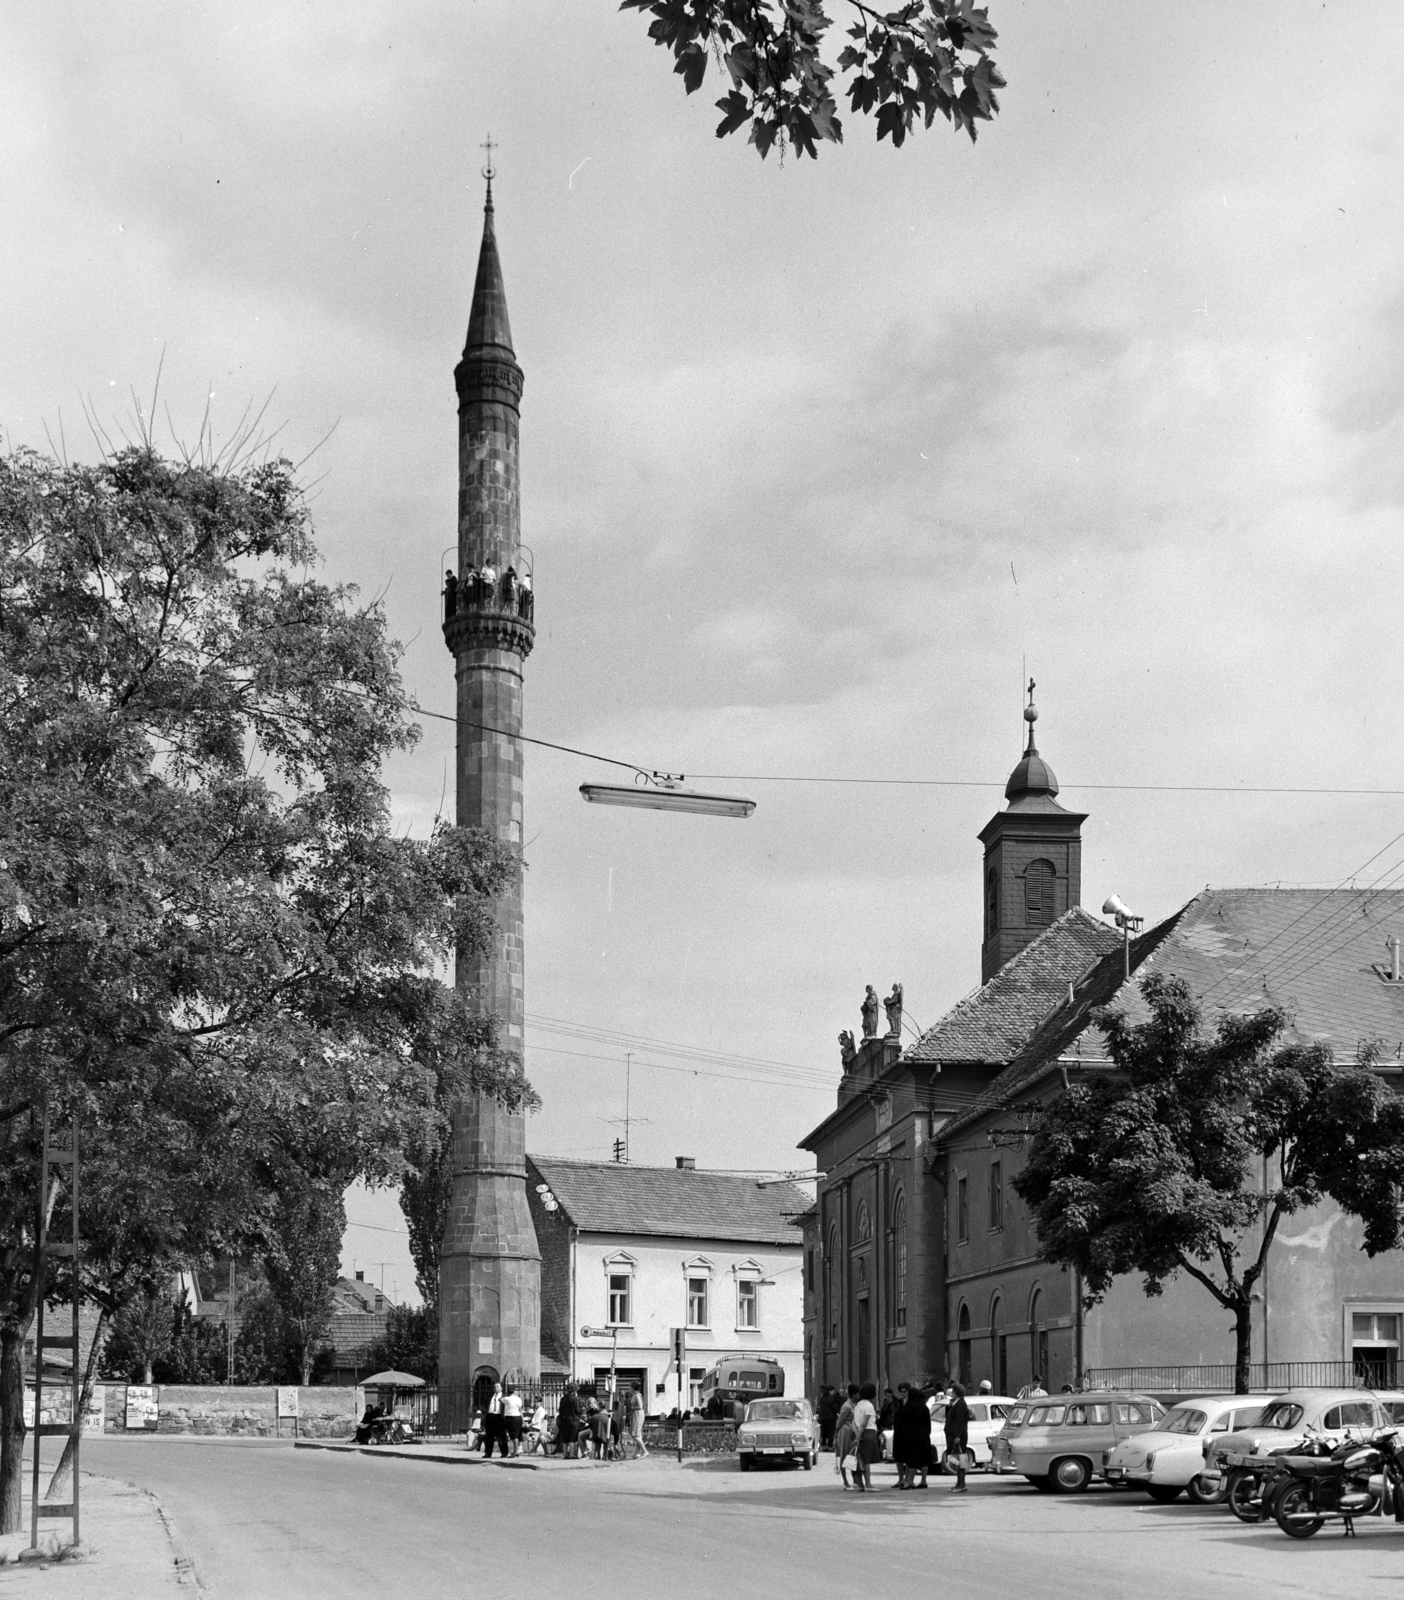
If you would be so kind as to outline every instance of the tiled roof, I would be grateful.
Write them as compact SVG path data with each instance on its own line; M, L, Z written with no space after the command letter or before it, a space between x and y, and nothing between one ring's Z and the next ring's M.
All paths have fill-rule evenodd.
M384 1336L388 1320L386 1314L362 1313L336 1313L328 1321L327 1340L339 1357L352 1357L364 1353L372 1343Z
M1121 935L1080 908L1073 908L1010 959L987 983L960 1002L905 1053L906 1061L1006 1063L1026 1042L1030 1034L1066 994L1068 986L1109 950L1120 948Z
M1105 1050L1097 1032L1079 1043L1097 1008L1116 1002L1134 1023L1149 1014L1140 986L1152 971L1183 978L1200 1001L1210 1025L1216 1013L1256 1011L1274 1005L1285 1012L1289 1039L1326 1045L1338 1060L1354 1060L1363 1044L1374 1043L1388 1062L1404 1060L1404 985L1384 981L1392 960L1384 939L1404 936L1404 891L1252 889L1207 889L1132 944L1133 981L1125 985L1121 950L1112 951L1078 984L1074 998L1046 1017L972 1110L944 1129L944 1136L993 1108L1070 1050L1096 1058Z
M743 1242L799 1245L802 1239L794 1220L812 1205L810 1198L790 1183L760 1185L754 1178L675 1168L664 1168L530 1156L529 1160L577 1228L591 1232L722 1239Z

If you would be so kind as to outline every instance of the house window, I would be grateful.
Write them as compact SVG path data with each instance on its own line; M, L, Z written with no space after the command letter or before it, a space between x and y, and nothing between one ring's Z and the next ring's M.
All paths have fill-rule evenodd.
M708 1369L704 1367L689 1367L689 1409L700 1410L702 1405L701 1394L701 1386Z
M704 1329L710 1327L709 1314L709 1280L705 1277L689 1277L687 1283L688 1305L688 1327Z
M1030 863L1025 873L1026 923L1031 926L1042 926L1050 924L1054 919L1054 889L1056 878L1055 868L1050 861L1040 859Z
M1003 1215L1002 1164L998 1160L990 1164L989 1175L989 1224L992 1232L1002 1229L1004 1220Z
M609 1283L608 1296L609 1300L608 1321L610 1325L625 1326L631 1324L631 1274L627 1272L618 1272L612 1271L609 1275Z
M892 1308L891 1327L895 1330L905 1329L907 1319L906 1302L907 1251L905 1197L900 1189L893 1203L889 1247L889 1280L892 1286Z
M1354 1312L1351 1317L1351 1334L1352 1356L1356 1375L1378 1388L1396 1387L1399 1362L1401 1315L1396 1312Z
M758 1328L758 1280L739 1278L737 1282L737 1312L736 1325L739 1330L754 1330Z
M969 1219L968 1186L966 1177L960 1176L957 1182L957 1242L966 1242L969 1236Z

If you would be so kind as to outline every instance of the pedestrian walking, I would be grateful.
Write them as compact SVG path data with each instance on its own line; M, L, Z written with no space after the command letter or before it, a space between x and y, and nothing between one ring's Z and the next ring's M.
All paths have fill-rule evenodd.
M557 1419L557 1449L568 1459L576 1459L578 1455L578 1445L581 1421L581 1404L574 1385L567 1385L558 1406Z
M825 1450L833 1448L835 1427L840 1404L839 1397L832 1386L824 1384L821 1388L817 1403L816 1414L820 1429L820 1449Z
M627 1398L627 1411L628 1433L637 1457L645 1459L649 1454L644 1438L645 1404L640 1385L636 1384L630 1388Z
M835 1468L842 1478L845 1491L849 1487L848 1464L853 1452L856 1437L853 1425L854 1410L860 1396L858 1386L849 1384L847 1396L837 1415L834 1438Z
M871 1464L881 1458L881 1444L876 1403L877 1389L875 1383L869 1382L861 1386L859 1399L854 1409L852 1424L855 1436L854 1454L856 1462L855 1481L861 1492L871 1489Z
M965 1480L968 1461L968 1430L970 1414L963 1387L958 1383L952 1383L951 1398L945 1411L944 1426L947 1464L957 1475L951 1493L967 1493Z
M906 1391L896 1412L893 1429L893 1457L898 1466L899 1481L897 1487L908 1490L927 1487L927 1476L931 1463L931 1438L932 1418L924 1394L914 1386L903 1385L898 1388Z
M520 1455L523 1430L522 1409L522 1397L511 1384L505 1386L502 1402L505 1453L509 1453L513 1458Z
M505 1422L503 1386L499 1383L494 1383L491 1396L484 1409L484 1454L490 1460L495 1444L500 1454L504 1459L508 1455Z

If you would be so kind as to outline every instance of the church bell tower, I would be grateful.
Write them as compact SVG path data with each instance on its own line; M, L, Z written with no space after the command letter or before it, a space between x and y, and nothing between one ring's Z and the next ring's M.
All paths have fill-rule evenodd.
M1060 787L1051 767L1039 755L1033 730L1039 714L1032 697L1035 684L1030 680L1023 716L1028 726L1027 747L1006 785L1007 808L993 817L978 836L984 845L984 931L981 982L986 983L1007 961L1059 917L1080 903L1081 825L1087 815L1067 811L1056 799Z
M514 354L496 239L489 165L484 227L465 346L454 374L458 401L458 560L444 582L445 640L455 660L457 715L457 824L483 830L518 851L523 841L522 691L524 662L534 643L534 593L528 553L521 546L518 460L519 408L524 376ZM525 1114L476 1095L454 1108L451 1198L440 1263L440 1383L535 1379L539 1375L540 1255L526 1199ZM473 1005L496 1019L499 1044L511 1053L524 1051L523 946L523 886L520 868L493 908L497 926L486 954L461 953L455 981Z

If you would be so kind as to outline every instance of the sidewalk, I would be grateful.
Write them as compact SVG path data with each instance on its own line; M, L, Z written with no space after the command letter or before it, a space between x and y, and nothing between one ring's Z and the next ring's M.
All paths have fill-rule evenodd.
M71 1539L71 1523L64 1519L45 1519L40 1526L40 1549L50 1551L48 1559L18 1558L29 1549L29 1501L25 1497L23 1534L0 1537L0 1595L32 1596L48 1600L141 1600L168 1595L193 1598L200 1592L193 1566L154 1496L129 1482L82 1473L80 1510L84 1554L81 1559L56 1559L51 1552Z
M450 1441L410 1445L360 1445L345 1441L321 1440L298 1440L295 1449L425 1461L469 1467L491 1467L507 1470L544 1470L550 1472L617 1469L673 1457L662 1457L656 1452L645 1458L632 1458L627 1461L603 1461L585 1458L571 1460L563 1457L534 1455L511 1458L494 1457L487 1459L475 1448L470 1450L463 1444Z

